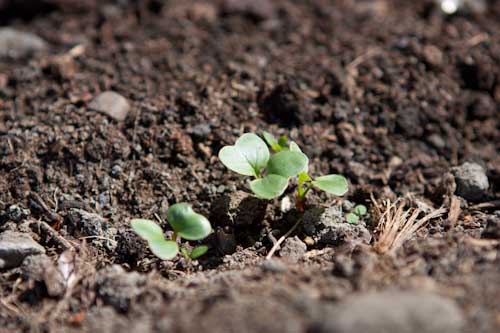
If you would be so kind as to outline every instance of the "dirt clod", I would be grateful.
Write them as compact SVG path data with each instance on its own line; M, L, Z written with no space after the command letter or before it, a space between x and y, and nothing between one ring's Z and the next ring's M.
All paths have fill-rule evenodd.
M114 265L99 271L96 279L97 291L100 298L107 304L113 306L118 312L128 312L130 304L134 298L140 295L146 282L146 277L136 272L125 272L121 266Z
M315 243L326 245L337 246L346 243L357 243L355 242L369 243L371 239L371 234L362 224L351 224L346 222L342 210L341 206L333 206L326 208L311 208L304 213L303 220L303 229L306 234L312 237Z
M454 302L440 296L418 292L382 291L353 297L339 304L325 317L325 321L321 324L318 332L327 333L351 333L367 331L374 333L391 332L424 333L439 333L444 332L448 333L459 332L464 324L463 314Z
M265 200L261 200L247 193L241 191L237 191L228 195L225 195L216 199L212 205L210 218L216 225L240 227L254 225L261 222L265 214L267 206L267 202Z
M286 239L283 243L279 252L280 256L285 258L290 261L295 262L302 258L306 251L307 247L305 243L300 240L297 236L293 236L295 237L290 237Z
M488 218L486 226L482 234L482 238L500 239L500 214L495 215L497 216L493 216Z

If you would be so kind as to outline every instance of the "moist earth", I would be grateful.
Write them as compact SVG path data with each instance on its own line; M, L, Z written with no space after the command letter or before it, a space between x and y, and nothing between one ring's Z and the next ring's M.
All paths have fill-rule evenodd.
M60 0L28 1L0 0L0 332L278 332L500 332L500 1L467 1L454 15L445 15L436 1L221 0L217 1L70 1ZM246 180L223 167L216 155L222 146L232 144L242 133L266 131L292 138L310 158L311 175L342 173L349 181L349 192L342 198L312 191L304 215L277 199L266 203L250 196ZM138 217L156 220L171 235L164 218L169 205L188 201L196 211L210 217L215 232L203 242L210 246L209 253L195 261L161 261L152 255L143 241L130 230L129 221ZM392 254L373 250L380 232L374 202L401 200L427 214L443 206L447 212L423 226ZM366 205L369 213L356 225L346 223L345 216L357 203ZM272 245L298 221L302 222L270 260L265 259Z

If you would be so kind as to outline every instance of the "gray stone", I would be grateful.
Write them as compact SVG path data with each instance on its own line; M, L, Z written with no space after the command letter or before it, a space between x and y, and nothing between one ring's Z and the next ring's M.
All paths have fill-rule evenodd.
M460 166L451 169L451 171L455 178L456 185L456 189L455 193L460 196L469 201L478 201L484 198L489 187L489 182L484 168L479 164L471 162L466 162Z
M297 236L293 237L288 237L283 243L279 252L280 256L285 258L291 261L295 262L302 258L307 250L306 244L300 240Z
M341 208L340 206L332 206L325 209L317 207L309 209L303 214L303 232L312 237L315 243L337 246L346 243L356 242L369 243L371 239L371 234L366 228L366 227L360 224L353 224L347 223Z
M19 266L27 256L32 255L45 253L45 249L41 245L34 241L30 235L23 233L8 230L0 234L0 269L7 269Z
M107 91L102 93L95 97L89 105L90 109L103 113L118 121L122 121L125 120L130 110L130 105L126 98L119 94L115 92L111 91Z
M391 332L406 333L455 333L460 331L464 324L463 314L453 301L437 295L420 292L385 291L383 292L374 292L353 297L337 305L326 313L315 331L321 333L356 333L360 332L381 333Z
M128 312L131 301L143 292L146 281L146 277L136 272L125 272L121 266L113 265L100 271L96 280L98 295L105 303L114 307L117 311L124 312Z
M20 222L24 219L30 215L30 210L29 210L18 205L15 204L8 207L7 214L8 218L15 222Z
M8 28L0 28L0 57L19 58L25 57L30 55L38 51L44 50L47 46L46 42L39 37L33 34L25 32L18 31L14 29L6 27Z

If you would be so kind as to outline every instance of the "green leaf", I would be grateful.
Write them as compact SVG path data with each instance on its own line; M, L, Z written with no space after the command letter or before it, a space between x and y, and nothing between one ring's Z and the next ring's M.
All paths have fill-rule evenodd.
M302 151L298 145L293 141L291 143L290 141L289 150L292 151L298 152L302 153ZM306 173L308 172L308 165L307 163L305 167L302 171Z
M278 144L283 148L287 148L286 147L288 140L287 136L285 135L281 135L278 140Z
M288 185L288 178L279 175L273 174L269 174L263 178L254 180L250 183L250 187L253 192L256 196L260 198L269 200L277 197L283 194L286 189Z
M182 254L186 260L187 259L190 258L190 255L188 251L185 247L181 247L181 249L180 249Z
M176 242L170 240L160 239L156 239L148 242L148 244L152 253L161 259L168 260L173 259L177 255L178 251L178 246Z
M292 177L297 175L301 172L304 171L308 163L308 159L306 155L300 152L292 151L282 151L275 154L270 158L267 166L267 170L268 174L273 174L280 175L284 177Z
M263 136L268 145L270 146L273 151L278 152L282 149L281 145L279 143L271 133L263 131Z
M346 178L340 175L325 175L327 176L322 176L315 179L312 183L314 186L324 191L335 195L340 196L344 195L348 189L348 184Z
M353 213L359 216L362 216L366 214L367 213L367 209L366 206L362 205L358 205L354 207Z
M359 216L351 212L346 215L347 222L353 224L357 224L359 221Z
M300 173L298 178L298 182L301 184L305 182L312 181L311 177L307 174L308 173L304 171Z
M179 203L169 207L167 214L167 220L177 234L183 238L190 240L199 240L208 236L212 230L210 223L207 218L194 212L189 204L185 203Z
M229 169L240 174L250 176L256 176L256 173L252 165L248 162L244 156L239 150L239 149L234 146L225 146L220 150L219 154L219 158L224 165Z
M265 142L261 138L254 134L250 133L245 133L236 142L234 146L226 146L221 149L219 153L219 158L224 165L231 170L244 175L253 176L260 175L262 169L267 165L269 158L269 150Z
M163 232L162 228L153 221L145 219L132 219L131 222L131 227L139 236L147 241L159 240L163 240L164 238Z
M302 152L302 151L298 145L293 141L291 143L290 141L289 150L291 151Z
M208 251L209 247L205 245L202 245L195 247L191 252L189 256L190 256L191 259L195 259L203 255Z

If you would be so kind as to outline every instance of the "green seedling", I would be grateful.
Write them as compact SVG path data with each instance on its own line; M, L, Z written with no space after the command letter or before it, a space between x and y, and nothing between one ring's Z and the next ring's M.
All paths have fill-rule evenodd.
M362 217L367 214L367 210L366 206L362 205L356 205L352 211L346 215L347 222L353 224L357 224Z
M172 259L178 254L179 250L178 242L183 238L187 240L201 240L208 236L212 230L210 223L207 218L194 212L189 204L185 203L179 203L168 208L167 215L167 220L174 232L172 240L165 240L162 228L153 221L145 219L133 219L131 222L132 229L142 238L146 240L152 253L161 259L166 260ZM194 248L190 251L187 247L181 246L180 250L185 258L195 259L206 253L209 248L205 244Z
M314 179L308 175L308 167L309 159L301 150L299 146L293 141L289 143L285 136L281 136L278 140L270 133L264 132L263 136L266 142L255 134L251 133L245 133L236 141L235 145L223 147L219 153L220 160L229 169L243 175L250 176L254 178L250 183L250 188L257 197L269 200L280 196L285 192L291 178L297 177L296 206L299 211L304 211L304 207L306 195L313 187L335 195L341 196L347 192L347 181L343 176L334 174L318 177ZM266 143L270 146L275 153L271 155Z

